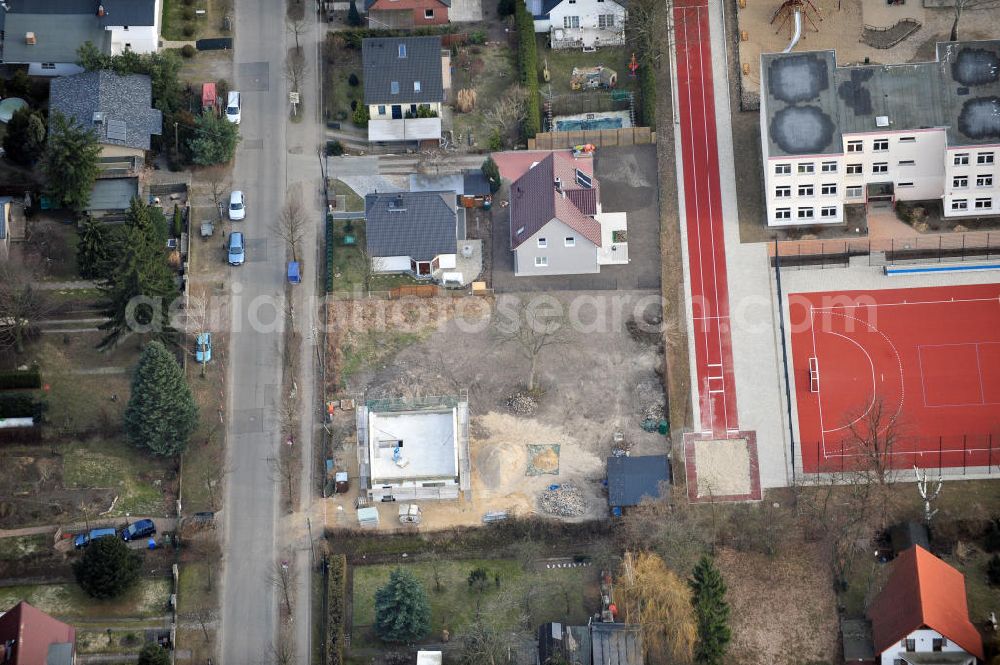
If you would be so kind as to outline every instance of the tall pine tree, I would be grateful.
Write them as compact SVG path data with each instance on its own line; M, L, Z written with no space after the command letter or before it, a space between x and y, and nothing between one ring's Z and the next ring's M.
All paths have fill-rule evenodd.
M133 199L128 212L126 225L113 235L105 262L96 268L97 274L105 276L101 288L104 296L103 313L109 319L98 327L107 333L97 346L102 350L110 349L137 331L168 343L174 341L177 332L170 326L169 308L177 294L174 278L166 259L166 220L160 210Z
M375 597L375 632L385 642L412 642L422 638L430 631L430 605L425 591L413 574L398 567L391 573L389 583L377 590Z
M197 424L198 414L196 405L181 368L174 357L162 343L153 341L145 346L133 376L130 399L124 414L124 428L127 438L133 445L146 447L157 454L171 457L183 451Z
M729 616L729 606L725 599L726 586L719 571L708 556L703 556L694 569L690 583L693 594L693 604L697 620L698 638L695 647L695 662L701 665L719 665L723 663L728 644L731 638L731 632L728 624Z
M97 279L105 277L102 271L109 261L111 252L109 227L87 215L80 226L77 248L77 262L81 276L86 279Z
M75 210L83 210L89 203L91 191L98 174L98 160L101 150L95 133L58 112L52 112L49 121L49 132L42 167L46 177L48 190L58 203Z

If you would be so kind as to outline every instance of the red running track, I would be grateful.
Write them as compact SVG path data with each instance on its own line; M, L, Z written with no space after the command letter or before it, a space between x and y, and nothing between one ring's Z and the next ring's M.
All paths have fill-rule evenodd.
M708 7L706 0L676 0L674 7L677 77L677 94L684 173L685 208L694 330L695 355L702 431L718 438L739 431L733 367L717 141Z

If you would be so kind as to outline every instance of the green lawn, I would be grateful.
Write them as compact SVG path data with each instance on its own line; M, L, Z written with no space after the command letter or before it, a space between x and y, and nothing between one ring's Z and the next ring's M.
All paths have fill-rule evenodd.
M52 546L52 537L47 534L32 535L4 538L0 539L0 561L6 561L15 560L51 550Z
M22 600L47 613L62 619L99 618L151 618L167 614L171 582L166 578L140 580L132 589L119 598L111 600L100 600L89 597L76 583L32 585L0 587L0 612L8 610Z
M550 82L544 82L541 71L539 73L539 83L542 90L547 91L550 85L553 94L578 94L571 89L570 78L574 67L589 67L603 65L615 71L618 76L616 89L639 93L638 78L630 78L628 67L631 57L632 51L625 47L604 47L589 53L585 53L578 49L549 49L547 34L538 34L536 38L539 65L544 67L546 62L550 72Z
M90 630L78 628L76 632L76 645L78 653L87 654L134 653L140 649L144 640L143 630L139 628Z
M350 235L354 235L356 243L352 246L345 246L342 241L347 233L346 221L336 220L333 224L335 243L333 262L333 291L338 292L364 293L365 260L360 249L366 245L364 221L355 220L350 222L351 226ZM385 291L396 286L417 284L418 282L407 274L376 275L371 278L371 291Z
M217 0L210 2L206 0L194 0L189 6L182 0L163 0L163 12L161 33L164 40L173 41L189 41L222 34L222 16L229 11L227 3ZM185 34L185 25L191 25L194 30L192 34ZM194 15L195 10L206 10L206 14ZM185 15L186 10L190 10L192 18L186 20Z
M500 574L500 587L490 586L484 593L481 606L492 625L502 631L524 629L531 631L539 624L549 621L585 623L590 613L598 609L599 601L596 568L588 567L525 572L519 562L508 560L468 560L464 561L443 561L438 565L442 591L435 591L433 563L406 564L406 568L415 574L428 593L432 614L432 623L428 641L438 641L443 629L448 629L456 638L475 620L477 597L466 583L470 572L477 567L485 567L491 580L496 572ZM374 596L377 589L385 584L395 565L360 566L353 569L353 622L352 645L356 647L378 646L379 642L371 629L374 619ZM526 604L531 612L525 622Z
M122 515L127 512L136 515L163 515L165 508L162 489L153 484L155 480L162 480L167 474L167 462L148 453L130 446L122 439L102 441L92 441L85 443L70 443L64 448L63 471L64 485L68 488L109 488L117 491L119 498L111 515Z
M355 212L363 212L365 207L364 199L345 183L338 179L334 179L331 183L336 194L345 196L346 202L346 206L344 211Z
M324 44L324 120L328 122L333 121L350 124L353 112L351 106L352 100L359 104L363 103L363 73L360 50L349 49L342 45L342 40L330 31ZM359 83L356 87L348 84L351 73L357 76Z

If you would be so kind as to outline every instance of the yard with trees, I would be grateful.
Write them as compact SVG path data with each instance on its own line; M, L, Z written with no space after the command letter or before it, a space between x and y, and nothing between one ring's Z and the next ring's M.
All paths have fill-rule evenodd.
M129 441L134 445L145 447L157 455L172 456L183 452L197 424L197 408L183 372L175 357L160 342L154 341L146 344L133 377L131 397L124 415L124 429Z
M106 599L119 596L133 586L139 578L142 564L140 554L130 549L124 541L117 537L106 537L91 542L85 549L82 557L74 563L73 569L77 582L90 596L100 599Z

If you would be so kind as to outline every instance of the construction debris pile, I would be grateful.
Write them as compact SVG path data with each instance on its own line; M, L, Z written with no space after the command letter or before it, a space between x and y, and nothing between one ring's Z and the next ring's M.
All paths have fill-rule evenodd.
M542 493L539 499L539 509L546 513L562 517L573 517L581 515L585 512L585 505L583 496L580 490L572 484L566 483L559 485L553 485Z
M516 415L532 415L535 411L537 407L537 403L535 399L529 395L521 393L515 393L507 398L506 402L506 406L510 412Z

